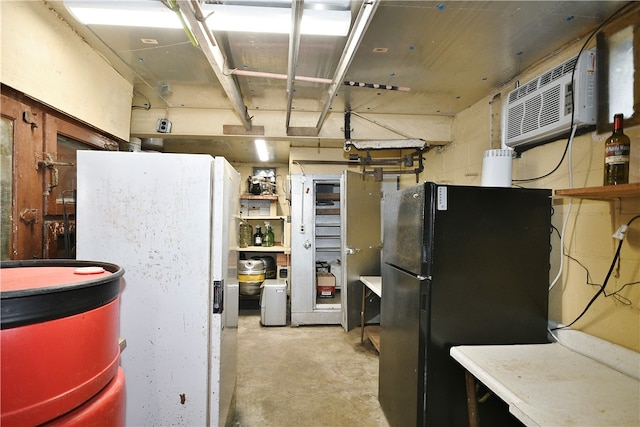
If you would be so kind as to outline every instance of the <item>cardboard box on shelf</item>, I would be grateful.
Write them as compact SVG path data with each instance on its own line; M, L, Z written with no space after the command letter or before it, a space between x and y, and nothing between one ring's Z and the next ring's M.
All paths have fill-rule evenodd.
M335 277L332 273L322 272L317 272L316 275L316 281L317 293L318 297L331 298L335 295Z
M276 256L276 262L278 266L287 266L288 264L288 259L287 254L282 253L278 253Z
M241 215L246 216L264 216L275 215L275 211L272 207L272 204L270 200L260 200L244 199L240 201L240 207ZM275 209L275 203L273 206Z

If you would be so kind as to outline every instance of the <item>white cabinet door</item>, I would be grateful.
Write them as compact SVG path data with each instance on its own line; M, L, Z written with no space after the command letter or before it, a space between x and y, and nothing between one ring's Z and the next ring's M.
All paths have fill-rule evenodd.
M291 319L291 325L316 324L341 324L341 300L338 289L334 297L327 298L318 296L316 289L316 262L328 263L339 261L341 257L340 182L340 175L293 175L291 179ZM334 197L327 199L319 196L331 193ZM332 206L328 206L329 200Z

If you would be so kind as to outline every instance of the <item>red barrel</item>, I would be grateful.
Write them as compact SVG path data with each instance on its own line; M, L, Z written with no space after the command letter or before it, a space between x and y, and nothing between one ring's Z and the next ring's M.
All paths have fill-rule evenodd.
M1 347L0 386L1 424L5 426L42 424L53 420L78 408L99 394L117 375L119 367L119 307L120 279L125 270L115 265L97 262L65 260L2 261L0 271L1 319L0 342Z
M125 378L123 368L119 368L114 378L96 395L79 407L68 413L45 424L46 427L105 427L124 426L125 418Z

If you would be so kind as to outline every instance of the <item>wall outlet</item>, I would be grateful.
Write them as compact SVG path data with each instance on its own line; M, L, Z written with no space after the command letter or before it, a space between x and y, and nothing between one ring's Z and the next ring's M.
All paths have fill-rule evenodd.
M165 119L159 118L161 119L158 119L156 128L157 132L164 133L170 133L171 131L171 127L172 123L167 119Z

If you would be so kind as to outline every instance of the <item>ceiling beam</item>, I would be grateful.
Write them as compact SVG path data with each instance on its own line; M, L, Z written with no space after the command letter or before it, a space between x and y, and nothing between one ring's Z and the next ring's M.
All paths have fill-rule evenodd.
M318 141L333 140L342 147L346 138L343 132L344 116L335 112L329 114L320 134L315 134L313 125L317 119L318 112L296 111L296 119L303 127L290 127L287 135L283 124L285 117L285 111L272 111L260 110L260 115L253 119L252 131L242 131L242 126L233 127L228 124L234 120L235 114L231 109L162 108L136 109L131 111L131 136L146 138L151 137L208 139L222 141L235 141L235 138L246 140L252 139L259 134L268 141L309 140ZM443 145L453 140L453 126L454 118L450 116L430 115L377 114L369 113L366 120L358 116L351 116L352 136L353 140L391 140L399 138L396 129L402 129L403 134L409 135L413 138L428 141L430 145ZM172 123L171 133L167 134L159 134L156 129L158 117L169 117Z
M351 30L340 60L336 69L328 90L328 97L324 105L323 109L316 125L316 131L319 133L326 118L335 95L344 81L345 76L366 31L378 7L380 0L364 0Z
M298 1L293 1L291 7L292 30L289 39L288 62L287 91L288 97L286 117L286 128L288 133L294 92L294 86L300 43L300 30L301 22L304 6L304 0L300 0Z
M180 7L180 11L188 22L193 33L210 65L217 77L227 96L231 102L236 115L237 115L245 129L250 130L252 125L250 116L249 115L240 90L234 78L225 68L225 57L214 36L207 26L198 0L175 0Z

